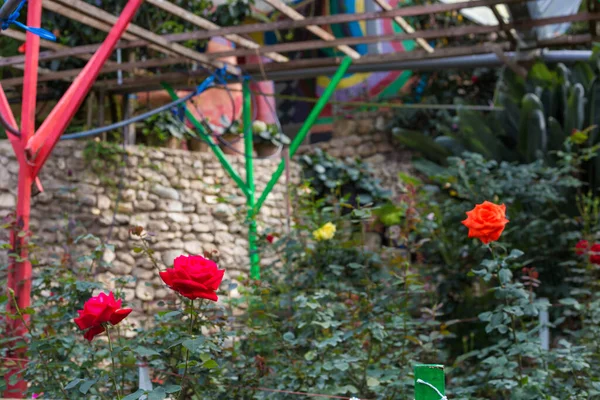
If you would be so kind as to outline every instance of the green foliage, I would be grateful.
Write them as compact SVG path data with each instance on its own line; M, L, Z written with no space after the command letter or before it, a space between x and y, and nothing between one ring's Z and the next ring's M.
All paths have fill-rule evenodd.
M117 170L124 165L123 157L127 154L126 150L119 144L110 142L94 140L91 140L86 142L83 152L83 157L85 161L100 180L102 184L111 189L116 189L117 183L113 178L118 175Z
M156 114L144 120L143 123L142 133L145 138L146 144L152 146L159 146L163 145L172 137L179 139L183 139L187 137L196 137L196 134L189 128L171 112L167 111L162 113Z
M278 265L265 268L262 280L247 292L249 307L243 321L245 340L241 341L239 351L241 380L250 385L312 393L384 399L410 399L413 395L412 364L419 362L439 362L444 356L439 347L444 337L435 312L435 294L427 288L419 266L412 266L404 253L385 254L379 249L371 251L364 248L364 239L361 235L353 236L349 225L366 226L370 218L352 213L341 216L340 208L320 207L308 198L300 199L296 215L296 231L277 241ZM316 243L311 240L311 232L326 221L332 221L338 229L333 239ZM238 398L263 398L242 392Z
M303 155L300 159L304 177L310 184L316 199L326 198L332 196L346 199L353 206L378 205L385 203L389 194L380 185L379 181L375 179L368 165L358 160L347 159L343 160L333 157L317 148L311 155Z
M253 139L254 143L259 144L270 144L277 147L288 146L291 142L288 136L281 132L277 124L257 124L256 122L261 122L256 120L253 125Z
M564 149L563 145L567 139L589 127L588 140L585 145L589 147L600 145L600 136L598 132L600 125L598 96L600 92L600 84L597 65L590 62L580 62L570 70L560 63L553 71L542 63L537 63L532 67L526 80L514 74L510 69L506 69L500 81L496 104L505 110L488 114L460 109L457 114L458 124L457 130L438 129L435 135L424 135L420 132L399 127L393 132L400 143L419 152L428 160L444 165L448 155L458 156L466 151L482 154L485 158L500 161L514 161L528 163L542 159L552 164L557 161L556 153ZM587 180L594 189L600 185L600 170L595 166L599 163L594 160L584 166Z
M91 235L73 236L73 230L77 226L69 220L64 231L66 241L62 258L48 257L48 263L40 264L34 261L35 276L32 283L32 306L20 312L32 315L28 328L29 334L19 338L8 338L4 331L6 324L0 324L3 344L0 355L6 358L8 350L28 345L28 356L34 361L26 365L25 379L31 383L30 393L44 393L43 398L92 399L118 399L116 388L124 398L135 399L146 393L149 399L164 399L166 394L183 392L182 399L201 399L195 393L199 387L210 385L219 375L220 366L215 360L221 353L225 335L222 329L226 322L226 316L221 308L207 301L197 300L194 306L186 299L171 298L160 302L154 317L144 321L126 334L124 326L130 322L132 315L111 330L112 351L103 336L96 337L91 343L87 342L73 321L86 300L99 290L108 293L108 289L94 279L98 270L111 270L111 265L102 261L106 248L99 239ZM138 390L138 363L145 360L153 372L154 390L148 393ZM118 298L124 296L124 290L137 280L132 277L123 277L107 283ZM149 266L158 268L153 259L153 252L143 240L138 252L147 257ZM76 251L81 241L96 248L91 254L80 254ZM182 386L182 375L187 359L187 375L196 377L194 381ZM0 297L0 305L4 311L11 298L10 294ZM124 301L123 306L136 308L135 301ZM8 364L2 363L0 374L5 375ZM0 318L17 318L2 311ZM31 247L33 254L42 250ZM212 393L217 393L223 388L218 388ZM5 383L1 379L0 390ZM204 334L207 329L211 334Z
M462 229L444 229L449 226L459 226L467 210L486 200L507 205L510 222L502 241L509 247L519 247L534 260L541 274L548 272L543 290L551 297L567 291L562 278L569 272L559 263L570 254L569 247L575 225L563 212L573 199L568 195L582 185L572 174L578 166L569 164L561 168L545 166L541 161L530 164L511 164L506 162L486 161L480 154L466 153L460 158L449 158L449 167L441 174L433 177L436 188L432 194L424 193L428 206L435 215L434 224L424 224L422 235L432 239L424 248L430 255L430 261L444 264L448 279L440 287L441 294L449 294L457 290L463 291L465 283L461 277L472 267L471 263L481 255L471 241L466 238ZM446 303L448 311L461 307L461 303L471 301L467 292Z

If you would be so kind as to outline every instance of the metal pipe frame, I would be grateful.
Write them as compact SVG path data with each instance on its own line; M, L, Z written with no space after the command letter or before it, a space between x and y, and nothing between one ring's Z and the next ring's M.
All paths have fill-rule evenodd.
M253 157L251 95L248 78L243 81L243 117L246 171L246 182L244 183L222 151L215 143L211 136L207 134L203 126L186 107L185 112L186 116L198 131L202 139L207 142L219 160L225 170L232 178L247 198L247 215L250 264L250 278L256 280L260 280L260 261L257 244L256 218L260 211L261 207L281 176L285 168L285 162L283 158L272 176L257 202L255 202L255 191ZM333 76L330 82L292 142L289 149L290 158L294 155L310 130L353 61L349 56L343 59L339 67ZM173 100L177 100L178 96L171 86L163 82L162 86L168 91Z

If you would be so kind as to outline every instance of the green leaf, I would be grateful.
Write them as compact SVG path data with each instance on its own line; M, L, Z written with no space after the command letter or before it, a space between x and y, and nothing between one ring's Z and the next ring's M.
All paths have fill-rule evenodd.
M159 387L154 390L148 394L148 400L162 400L166 398L167 394L166 390L162 387Z
M511 282L512 276L512 272L507 268L502 268L501 270L500 268L499 274L498 274L500 282L502 285L506 285L506 284Z
M375 387L380 385L380 384L379 380L373 377L368 377L367 380L367 386L370 387Z
M418 131L413 131L401 128L395 129L394 132L394 137L403 145L408 148L421 153L428 159L438 164L445 164L446 158L453 154L444 147L433 139Z
M79 388L79 390L82 394L86 394L89 390L98 380L97 378L95 379L87 379L83 382Z
M181 386L179 385L165 385L164 388L165 392L170 394L171 393L175 393L181 390Z
M513 249L510 253L506 258L506 260L513 260L518 258L525 254L524 253L523 251L517 249Z
M295 338L295 337L294 333L290 332L287 332L283 334L283 339L289 342L294 340Z
M559 303L566 306L571 306L575 309L577 310L581 309L581 305L576 299L572 298L564 298L559 300Z
M145 394L145 390L142 389L138 389L137 391L126 396L121 400L136 400L140 398L141 396Z
M186 348L192 352L194 352L202 347L205 342L205 338L203 337L198 337L200 338L192 339L188 339L183 342L182 345Z
M145 357L160 355L160 353L152 349L143 346L139 346L132 350L139 355Z
M81 382L83 381L82 379L78 378L75 379L68 383L65 387L66 390L69 390L75 387Z
M545 86L552 86L558 82L559 80L557 73L550 70L545 63L541 62L536 62L531 68L528 74L528 79L536 80L538 84L541 84Z
M177 316L181 314L181 311L171 311L162 315L162 317L166 319L171 318Z
M212 360L208 360L203 363L202 366L208 369L212 369L218 367L218 365L216 361Z

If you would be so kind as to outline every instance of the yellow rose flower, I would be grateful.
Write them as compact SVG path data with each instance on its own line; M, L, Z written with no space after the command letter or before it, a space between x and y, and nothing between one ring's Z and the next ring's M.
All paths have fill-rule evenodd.
M332 239L334 236L336 231L336 227L333 223L329 222L327 222L327 223L318 229L314 231L313 232L313 236L315 240L319 241L323 241Z

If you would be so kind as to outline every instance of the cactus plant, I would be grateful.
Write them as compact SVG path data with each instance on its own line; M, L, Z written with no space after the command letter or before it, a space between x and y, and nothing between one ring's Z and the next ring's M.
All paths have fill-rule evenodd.
M444 165L444 159L448 154L459 155L465 150L482 154L487 158L502 161L513 161L527 163L542 159L552 165L555 160L555 153L563 148L565 140L575 131L580 131L595 125L589 132L587 145L592 146L600 144L600 65L595 62L583 62L576 64L570 69L562 63L551 69L539 61L531 67L527 79L521 78L508 69L502 74L496 100L496 105L503 108L502 112L486 113L463 110L457 112L458 128L449 134L435 138L428 137L424 139L419 138L419 133L402 130L395 130L395 136L402 144L421 153L426 159ZM588 164L587 172L590 185L594 188L600 188L600 156Z

